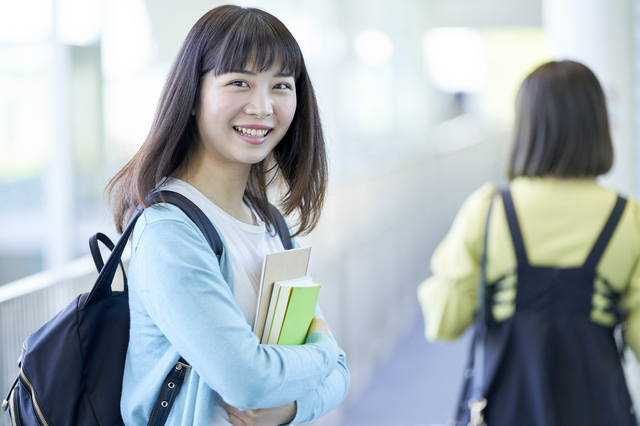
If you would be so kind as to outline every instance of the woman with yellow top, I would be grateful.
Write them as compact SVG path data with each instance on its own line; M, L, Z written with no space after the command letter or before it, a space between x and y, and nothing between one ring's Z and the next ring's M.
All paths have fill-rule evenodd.
M486 232L486 333L484 337L484 354L478 381L487 403L483 415L488 426L638 426L622 370L614 329L624 320L624 340L640 359L640 206L636 200L625 201L612 190L597 185L596 177L609 171L614 160L604 95L595 75L584 65L571 61L544 63L524 80L517 97L515 131L508 163L509 188L501 192L487 183L467 198L446 237L438 246L432 258L432 276L419 285L418 296L424 315L428 340L458 338L475 320ZM458 421L469 422L468 409Z

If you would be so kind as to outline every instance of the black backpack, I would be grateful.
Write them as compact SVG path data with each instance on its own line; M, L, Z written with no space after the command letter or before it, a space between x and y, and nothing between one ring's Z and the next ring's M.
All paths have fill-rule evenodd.
M8 409L13 425L43 426L90 425L115 426L124 424L120 412L120 402L125 359L129 338L130 321L127 279L120 259L135 224L142 212L140 207L135 213L115 246L104 234L97 233L90 240L90 249L99 274L91 291L80 295L48 322L26 339L18 365L20 372L2 405L3 411ZM148 425L159 426L164 425L174 400L189 372L191 366L181 357L160 388ZM223 247L219 236L209 219L197 206L180 194L169 191L161 191L165 201L178 207L199 227L219 261ZM285 221L275 207L271 206L271 212L276 219L276 228L286 250L293 247ZM112 283L119 264L122 269L124 284L124 291L112 291ZM112 252L104 265L97 241L103 242ZM158 196L154 193L154 202L162 202Z

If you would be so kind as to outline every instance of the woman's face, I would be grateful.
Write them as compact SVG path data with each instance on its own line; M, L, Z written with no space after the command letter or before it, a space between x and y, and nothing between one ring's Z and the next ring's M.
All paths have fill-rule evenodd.
M204 76L199 102L193 113L196 117L202 150L207 158L221 166L230 165L244 165L248 168L266 158L286 133L294 116L297 102L296 98L295 81L292 75L278 74L278 65L265 72L256 72L249 70L240 70L215 76L213 72L209 72Z

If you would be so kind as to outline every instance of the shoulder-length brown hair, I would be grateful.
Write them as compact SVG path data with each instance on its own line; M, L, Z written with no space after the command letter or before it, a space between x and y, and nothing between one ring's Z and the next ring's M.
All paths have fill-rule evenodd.
M507 166L507 174L510 180L520 176L535 177L576 178L593 178L609 171L612 166L614 157L604 93L596 77L590 69L577 62L565 60L560 62L550 62L542 65L533 71L524 81L519 90L516 101L516 113L514 134Z
M300 48L291 33L277 18L262 10L227 5L213 9L200 18L188 34L171 68L161 95L152 126L144 143L136 154L108 183L104 193L111 204L116 227L120 233L137 205L150 206L147 196L161 185L163 179L174 174L199 142L196 119L191 113L199 98L202 80L206 73L211 71L218 75L251 66L255 72L266 71L276 64L280 72L294 76L297 100L296 112L287 133L268 157L260 163L252 165L244 197L272 229L275 220L268 209L267 188L277 180L285 184L280 204L285 215L298 212L295 235L308 233L317 225L324 200L327 183L327 163L324 139L315 96Z

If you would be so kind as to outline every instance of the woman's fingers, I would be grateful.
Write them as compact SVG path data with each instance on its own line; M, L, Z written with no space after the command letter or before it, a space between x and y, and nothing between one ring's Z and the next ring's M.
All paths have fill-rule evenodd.
M321 332L328 336L329 335L328 328L325 321L321 318L317 316L314 316L312 321L308 330L307 337L315 332Z
M228 411L229 421L235 426L247 426L247 424L239 417L234 414L230 411Z
M289 424L295 417L297 410L297 402L292 402L281 406L271 408L259 409L249 409L242 411L237 408L227 404L226 407L229 417L230 422L235 426L274 426L284 424Z

